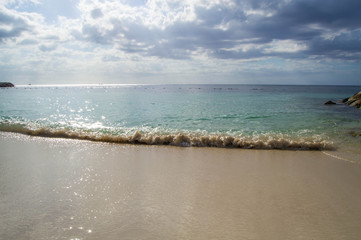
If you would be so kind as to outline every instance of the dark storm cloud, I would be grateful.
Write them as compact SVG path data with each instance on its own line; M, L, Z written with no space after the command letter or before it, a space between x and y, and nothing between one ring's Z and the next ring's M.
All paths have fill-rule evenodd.
M290 40L303 41L307 42L320 37L325 33L330 32L336 32L340 30L345 30L349 31L361 28L361 1L354 0L338 1L331 0L327 1L313 1L307 0L305 1L293 1L286 5L281 5L277 7L272 4L274 13L271 17L257 16L253 16L248 19L249 23L245 24L238 24L238 28L242 29L249 36L258 38L265 43L274 40Z
M341 34L332 39L315 38L310 42L309 47L310 47L308 53L316 55L329 56L327 57L346 59L355 60L360 59L361 55L361 31L359 30L349 32Z
M29 25L26 22L26 21L20 18L7 13L0 8L0 43L6 41L4 40L9 39L20 36L22 32L27 31L31 29Z
M143 25L139 22L126 19L111 19L113 29L102 31L96 26L84 24L81 34L77 33L78 38L100 44L112 44L116 42L120 45L119 49L129 53L137 53L143 55L179 59L189 58L194 50L201 50L216 58L246 59L273 56L287 58L304 57L318 55L333 58L358 59L361 52L361 0L330 0L326 1L306 0L283 1L267 0L253 0L251 1L236 1L234 6L215 5L211 7L198 6L195 8L196 20L192 22L176 21L162 29ZM296 53L272 53L265 51L266 45L276 40L288 40L302 43L308 48L300 50ZM252 44L258 46L253 49L249 47L247 51L235 50L236 48L245 44ZM96 8L90 15L94 18L101 17L102 12Z
M211 8L197 7L196 10L197 19L203 21L205 25L209 26L213 26L217 25L221 23L226 23L233 20L238 21L244 21L248 20L242 8L230 8L223 6L215 6Z
M288 21L289 24L294 25L303 25L310 24L314 23L319 24L326 28L331 29L351 29L360 28L361 12L361 1L355 0L347 0L341 1L331 0L325 1L309 0L304 1L295 1L281 9L277 17L282 20Z

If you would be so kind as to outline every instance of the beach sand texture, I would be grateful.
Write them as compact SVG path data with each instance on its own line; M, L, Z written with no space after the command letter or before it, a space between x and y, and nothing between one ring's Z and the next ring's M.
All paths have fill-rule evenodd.
M320 151L294 151L190 148L109 144L74 140L41 138L1 132L0 137L0 239L229 239L361 239L361 165L332 157ZM335 156L338 152L329 152Z

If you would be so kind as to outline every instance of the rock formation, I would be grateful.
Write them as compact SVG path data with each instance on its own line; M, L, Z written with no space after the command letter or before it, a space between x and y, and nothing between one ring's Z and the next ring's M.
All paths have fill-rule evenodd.
M350 97L343 100L343 103L348 104L346 105L354 106L358 108L361 108L361 92L359 92L354 95Z
M332 101L329 101L323 104L328 105L332 105L336 104L336 103Z
M12 83L8 82L0 82L0 87L14 87L14 85Z

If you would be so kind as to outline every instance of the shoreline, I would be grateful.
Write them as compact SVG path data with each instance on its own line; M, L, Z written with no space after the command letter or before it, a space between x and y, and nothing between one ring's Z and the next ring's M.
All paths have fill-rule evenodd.
M255 150L208 148L183 148L175 147L100 143L78 140L34 137L17 134L0 132L1 165L2 169L0 195L0 239L46 239L50 238L109 239L149 239L330 239L358 239L361 234L361 207L358 201L361 197L361 166L329 156L320 151Z
M280 134L274 136L269 134L261 134L257 137L253 136L246 136L238 137L226 134L218 134L214 133L206 134L200 134L196 132L192 133L183 132L165 133L160 132L152 133L143 133L136 131L130 134L123 134L117 135L109 134L99 134L89 131L61 129L53 129L45 127L41 127L37 129L32 129L28 127L9 124L0 126L0 132L6 132L19 134L23 134L29 136L49 138L56 138L91 141L94 142L138 145L161 146L194 147L203 147L235 149L277 150L294 150L311 151L336 150L334 143L326 140L315 139L312 135L307 138L295 138L291 136Z

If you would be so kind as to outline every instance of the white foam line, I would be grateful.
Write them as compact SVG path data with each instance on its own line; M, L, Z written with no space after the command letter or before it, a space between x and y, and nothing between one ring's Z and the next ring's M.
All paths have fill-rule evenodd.
M324 151L322 151L322 153L333 158L343 161L348 162L355 164L361 165L361 162L359 162L345 158L334 155Z

